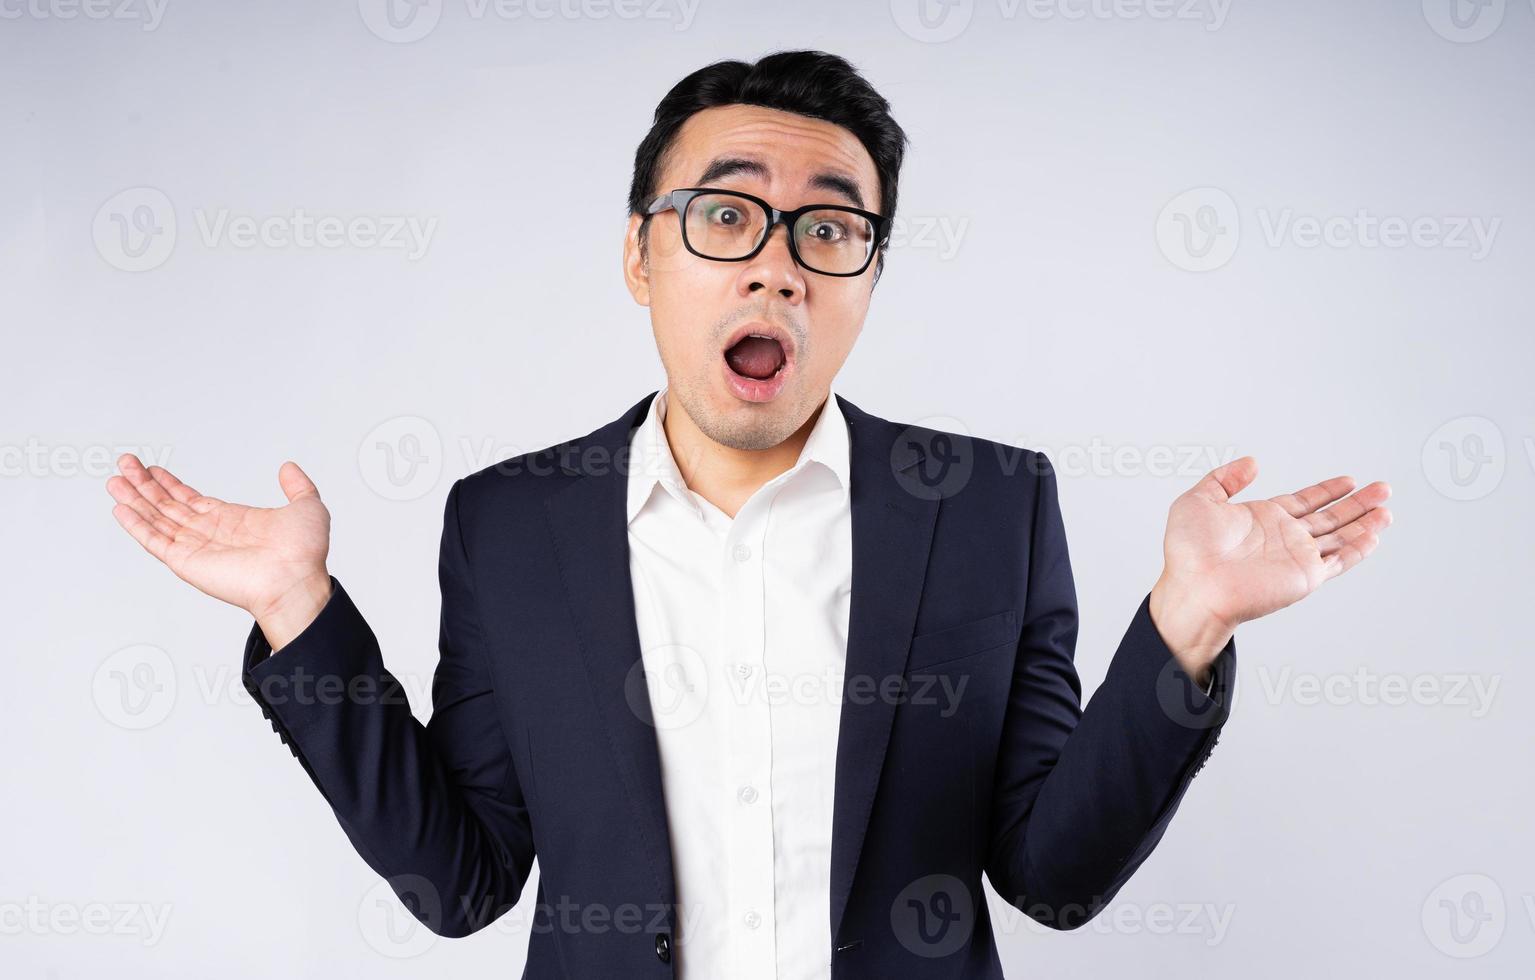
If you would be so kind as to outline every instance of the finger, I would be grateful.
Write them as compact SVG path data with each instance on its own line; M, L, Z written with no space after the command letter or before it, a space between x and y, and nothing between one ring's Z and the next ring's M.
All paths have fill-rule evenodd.
M161 486L165 487L172 497L181 503L191 506L194 500L201 495L193 488L182 481L169 471L159 465L151 465L147 470Z
M1382 481L1376 481L1359 490L1347 498L1323 510L1305 516L1302 521L1313 536L1322 535L1353 522L1381 504L1390 496L1390 486Z
M1349 476L1339 476L1318 483L1299 491L1270 498L1272 502L1279 504L1291 517L1300 518L1341 497L1353 490L1355 485L1353 478Z
M184 524L195 517L196 513L187 506L174 498L137 459L133 454L125 454L118 460L124 476L143 497L163 514L177 524ZM131 460L131 465L123 466L124 460Z
M205 495L199 495L190 502L189 506L195 511L200 514L205 514L217 507L226 503L222 499Z
M317 487L296 463L289 459L280 468L278 476L280 485L290 503L302 496L309 494L319 497Z
M1217 503L1223 503L1250 484L1257 474L1258 468L1255 458L1249 455L1238 458L1212 470L1187 492L1202 497Z
M167 536L157 530L131 507L120 502L113 507L112 513L122 527L147 551L158 559L164 561L171 541Z
M1344 545L1335 552L1324 559L1324 580L1333 578L1359 564L1375 549L1379 542L1379 537L1372 533L1363 535Z
M1346 544L1365 534L1378 534L1391 524L1393 518L1388 508L1380 507L1369 511L1357 519L1330 533L1316 537L1315 542L1319 552L1324 556L1332 554Z
M177 534L178 525L167 517L163 513L140 494L137 488L122 476L114 475L108 479L106 486L108 491L119 504L130 509L157 531L173 538Z

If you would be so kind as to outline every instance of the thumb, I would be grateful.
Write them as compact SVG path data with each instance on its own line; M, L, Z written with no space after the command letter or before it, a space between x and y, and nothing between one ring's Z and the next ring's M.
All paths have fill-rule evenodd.
M311 494L318 498L319 494L315 485L295 462L290 460L285 462L279 470L278 479L281 487L290 503L307 494Z
M1255 457L1248 455L1231 461L1210 471L1188 492L1216 503L1223 503L1249 485L1257 475L1258 467Z

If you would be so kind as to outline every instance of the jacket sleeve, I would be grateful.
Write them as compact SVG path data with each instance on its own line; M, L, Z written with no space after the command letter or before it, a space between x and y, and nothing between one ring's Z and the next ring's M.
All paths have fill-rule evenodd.
M986 874L1002 898L1035 920L1057 929L1074 929L1096 916L1156 847L1192 779L1210 753L1227 718L1235 668L1234 636L1213 661L1209 693L1201 690L1175 660L1149 615L1149 593L1142 599L1112 659L1104 680L1083 711L1074 660L1079 618L1054 469L1044 453L1035 453L1037 480L1025 610L999 754Z
M413 717L403 686L385 668L377 639L339 581L332 577L332 595L316 619L289 644L274 654L257 624L251 627L241 675L245 686L327 802L356 851L391 887L414 916L439 936L465 936L489 924L516 904L535 857L530 819L496 701L460 526L457 481L447 496L439 563L441 602L438 663L432 682L433 713L425 726Z

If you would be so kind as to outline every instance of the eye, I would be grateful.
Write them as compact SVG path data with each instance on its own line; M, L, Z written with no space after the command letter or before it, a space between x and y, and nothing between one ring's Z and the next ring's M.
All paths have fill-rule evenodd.
M729 227L737 226L743 222L744 216L735 206L723 205L711 208L709 215L710 221Z
M807 229L810 237L819 244L834 244L842 242L848 238L848 229L843 222L822 219L813 224Z

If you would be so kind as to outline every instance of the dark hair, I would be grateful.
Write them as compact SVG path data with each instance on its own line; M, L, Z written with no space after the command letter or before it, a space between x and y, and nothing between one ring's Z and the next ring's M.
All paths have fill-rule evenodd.
M655 184L678 131L690 116L704 109L735 104L753 105L782 110L830 122L853 132L871 156L879 181L880 213L894 218L899 174L908 138L890 114L890 104L844 58L821 51L803 50L771 53L752 64L736 60L720 61L697 70L680 80L657 105L652 127L637 149L628 205L629 215L644 215L644 209L658 192ZM882 243L875 263L875 282L881 273L888 243ZM649 221L642 223L639 232L640 248L645 249Z

